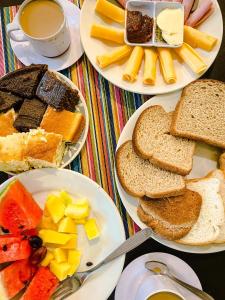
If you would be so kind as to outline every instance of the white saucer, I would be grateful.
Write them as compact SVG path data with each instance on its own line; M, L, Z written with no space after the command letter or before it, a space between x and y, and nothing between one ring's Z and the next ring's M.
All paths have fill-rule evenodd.
M143 283L147 280L149 280L149 286L155 282L155 279L161 280L166 280L170 281L169 284L173 286L175 291L181 294L185 299L192 300L199 300L199 298L184 288L175 283L169 279L161 276L154 275L149 271L145 269L145 262L149 260L156 260L161 261L167 264L172 274L184 281L196 287L197 288L202 289L201 284L196 274L190 266L182 260L177 257L170 254L157 252L153 253L146 254L138 258L133 261L126 267L121 276L115 291L115 300L127 299L132 300L137 300L137 293Z
M44 57L36 52L29 42L16 42L10 39L11 46L16 56L23 64L27 66L31 64L47 64L51 70L59 71L71 66L81 57L84 51L81 43L80 34L80 9L74 4L67 0L59 0L65 11L71 37L71 43L69 49L65 53L60 56L53 58ZM12 23L18 23L18 15L16 15Z

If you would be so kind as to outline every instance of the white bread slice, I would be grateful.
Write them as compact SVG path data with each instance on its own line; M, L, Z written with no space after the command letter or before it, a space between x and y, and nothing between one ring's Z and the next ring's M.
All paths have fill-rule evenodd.
M218 178L216 179L220 180L220 195L223 201L224 211L225 213L225 178L224 174L221 170L217 169L218 170L215 170L208 175L209 178ZM225 222L220 226L220 230L219 235L214 241L214 243L225 243Z
M200 194L202 198L202 205L199 217L197 221L188 234L177 242L190 245L206 245L211 243L217 239L220 233L220 226L225 222L223 202L221 197L219 193L220 189L220 180L216 178L202 178L204 179L191 180L186 183L187 188Z
M174 196L179 195L184 193L185 189L185 185L184 178L179 175L156 167L147 160L140 158L135 152L132 145L132 141L127 141L117 150L116 155L116 169L119 180L122 186L126 192L135 197L142 197L146 195L151 198L160 198L164 196Z
M132 140L135 152L144 159L149 159L151 163L159 167L181 175L187 175L192 170L192 163L195 146L195 142L185 139L173 136L169 134L173 112L167 113L160 105L155 105L144 110L137 120L134 130Z
M201 79L193 82L184 88L180 100L177 105L174 113L170 131L172 135L189 138L195 140L204 142L218 147L225 148L225 100L224 102L225 94L225 83L217 80Z

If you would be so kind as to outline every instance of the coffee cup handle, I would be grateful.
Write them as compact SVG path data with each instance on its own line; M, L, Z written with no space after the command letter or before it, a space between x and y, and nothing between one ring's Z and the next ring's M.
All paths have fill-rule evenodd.
M21 30L17 24L13 23L9 23L7 26L7 33L11 40L12 39L14 41L19 42L23 42L27 41L27 40L24 34L22 33L20 37L17 36L13 33L16 31L21 31Z

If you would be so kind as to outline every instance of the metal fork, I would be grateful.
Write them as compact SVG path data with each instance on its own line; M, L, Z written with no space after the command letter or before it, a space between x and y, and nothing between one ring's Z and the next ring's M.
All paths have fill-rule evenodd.
M86 271L82 272L78 272L72 276L62 281L60 285L53 295L53 299L56 300L61 300L66 298L70 295L72 294L79 289L91 274L102 266L110 262L116 258L132 250L141 244L152 236L152 230L149 228L145 228L134 235L128 239L117 248L108 256L101 262L97 264L97 265Z

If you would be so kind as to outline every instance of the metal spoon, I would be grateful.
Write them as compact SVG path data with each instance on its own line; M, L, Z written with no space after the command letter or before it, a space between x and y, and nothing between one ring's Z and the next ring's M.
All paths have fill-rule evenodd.
M152 272L157 275L162 275L166 276L175 282L184 287L196 295L201 299L206 300L215 300L210 295L203 291L193 286L188 284L173 276L170 272L167 265L161 262L157 261L148 261L145 263L145 267Z

